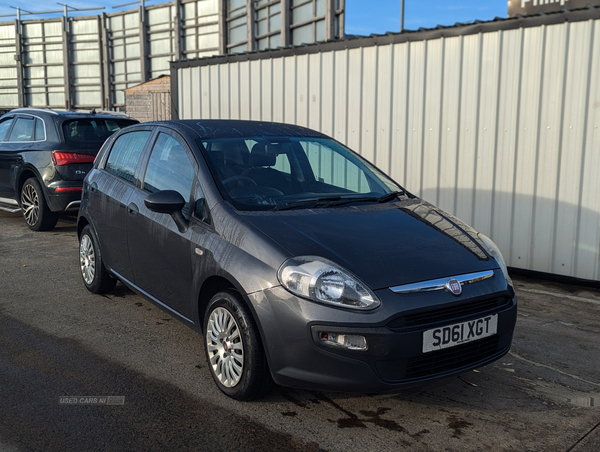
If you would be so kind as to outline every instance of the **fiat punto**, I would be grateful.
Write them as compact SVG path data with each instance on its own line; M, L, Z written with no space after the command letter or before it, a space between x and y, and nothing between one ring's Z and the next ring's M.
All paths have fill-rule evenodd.
M230 397L246 401L264 394L272 384L312 389L374 392L394 389L480 367L504 356L511 346L518 302L503 259L495 243L456 218L410 193L359 155L327 136L302 127L264 122L212 120L184 120L141 124L124 128L106 141L85 180L77 226L82 280L89 291L101 294L112 290L118 280L202 334L207 363L218 388Z

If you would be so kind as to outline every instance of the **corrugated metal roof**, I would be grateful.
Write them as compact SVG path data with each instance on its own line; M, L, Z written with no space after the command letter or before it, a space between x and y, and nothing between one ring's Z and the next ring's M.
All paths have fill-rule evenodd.
M297 54L309 54L346 48L348 49L414 41L422 41L443 37L462 36L495 31L525 28L569 22L576 22L600 18L600 5L590 5L584 8L572 9L564 8L560 11L547 13L543 12L532 15L518 15L508 18L497 17L492 20L486 21L477 20L466 23L457 23L447 26L439 25L434 28L420 28L416 30L406 30L401 33L397 32L388 32L384 34L372 34L368 36L346 35L344 38L322 42L233 54L211 56L188 60L184 59L171 62L171 68L206 66L218 63L254 60L279 57Z

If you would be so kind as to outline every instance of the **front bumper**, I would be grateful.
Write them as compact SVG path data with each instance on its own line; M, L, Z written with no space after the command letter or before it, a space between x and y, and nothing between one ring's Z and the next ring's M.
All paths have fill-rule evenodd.
M445 291L414 294L395 294L387 288L376 292L383 304L373 311L358 312L326 306L296 297L279 286L251 296L259 322L272 375L277 383L285 386L324 390L375 392L397 389L405 386L454 374L485 365L501 357L509 351L516 321L517 303L514 293L508 291L502 275L498 270L492 280L467 286L459 298ZM423 353L423 331L494 314L498 314L498 329L495 335L442 350ZM350 350L323 344L319 339L319 332L361 335L367 339L368 349L364 351Z

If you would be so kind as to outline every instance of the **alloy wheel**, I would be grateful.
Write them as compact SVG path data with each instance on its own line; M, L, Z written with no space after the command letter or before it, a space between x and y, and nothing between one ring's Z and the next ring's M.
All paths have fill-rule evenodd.
M35 188L30 184L26 184L23 188L21 200L22 207L24 211L24 216L26 223L30 226L34 226L38 222L40 211L39 196Z
M80 248L80 266L83 278L86 284L91 285L94 280L96 269L96 264L95 253L92 241L90 237L86 234L84 234L81 239Z
M208 327L206 333L206 344L213 372L221 384L228 388L234 387L240 381L244 367L244 351L242 339L239 326L232 314L226 309L219 307L211 312L208 322Z

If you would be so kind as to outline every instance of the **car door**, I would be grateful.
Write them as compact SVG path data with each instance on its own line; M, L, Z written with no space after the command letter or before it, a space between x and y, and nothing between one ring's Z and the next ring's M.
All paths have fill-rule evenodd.
M97 233L103 255L104 262L121 277L131 282L135 280L128 252L127 239L127 207L132 193L136 190L136 186L139 182L135 175L143 155L145 147L151 136L153 130L146 128L141 130L134 130L123 134L116 138L106 159L101 165L101 170L97 172L88 180L90 196L89 206L90 217L94 219L94 226Z
M3 119L0 123L0 198L5 198L0 200L6 202L11 202L14 200L10 196L12 191L10 187L11 185L11 170L10 172L11 163L6 149L5 139L8 138L10 130L14 122L14 117L9 117Z
M144 201L148 194L163 190L174 190L179 192L186 202L182 214L188 219L191 213L190 203L197 166L185 141L180 137L162 128L155 140L144 173L142 187L135 190L129 200L127 230L129 252L136 285L163 304L190 320L192 309L191 305L192 275L191 241L192 231L180 232L170 215L153 212L146 208Z
M25 115L20 115L8 120L0 124L0 128L4 131L4 138L0 145L0 198L15 200L17 195L15 190L16 176L19 168L23 163L23 157L22 153L30 147L34 138L34 133L35 121L33 117ZM0 136L2 135L2 131L0 131Z

